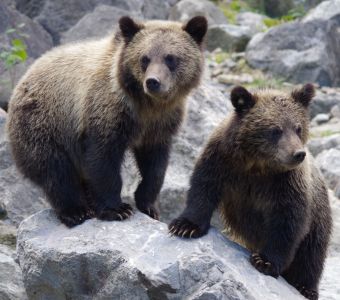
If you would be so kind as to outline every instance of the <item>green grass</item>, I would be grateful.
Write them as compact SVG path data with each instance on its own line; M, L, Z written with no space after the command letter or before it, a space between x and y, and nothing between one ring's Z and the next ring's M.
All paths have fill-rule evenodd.
M230 58L230 54L227 52L219 52L214 55L213 59L216 63L220 64L222 63L229 58Z

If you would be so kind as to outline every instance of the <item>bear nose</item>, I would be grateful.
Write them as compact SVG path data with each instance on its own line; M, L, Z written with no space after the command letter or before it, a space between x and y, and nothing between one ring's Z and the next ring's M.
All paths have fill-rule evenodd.
M160 87L160 82L157 78L151 77L153 78L148 78L146 81L146 85L148 89L148 90L154 92L159 91Z
M301 163L304 159L306 155L306 152L303 150L299 150L295 152L293 156L293 158L296 162Z

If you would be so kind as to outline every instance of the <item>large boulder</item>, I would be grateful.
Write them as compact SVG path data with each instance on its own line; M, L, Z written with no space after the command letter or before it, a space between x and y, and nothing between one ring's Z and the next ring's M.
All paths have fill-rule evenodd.
M336 195L340 195L340 150L335 148L330 148L330 149L322 151L321 153L317 155L316 160L317 163L324 176L327 183L330 188L334 190Z
M128 15L135 14L141 14L144 18L151 19L167 19L171 2L160 0L56 0L34 0L32 1L18 0L17 8L21 11L40 23L52 36L55 44L60 44L61 35L77 24L79 20L87 14L92 12L98 5L106 5L126 10ZM97 11L97 15L101 23L100 16ZM104 18L107 18L108 14L104 14ZM96 35L102 35L99 31ZM102 29L99 25L98 30ZM115 18L116 12L113 15Z
M314 157L321 153L322 151L327 150L332 148L336 148L340 150L340 134L332 134L332 135L324 137L319 137L310 139L308 143L308 147L310 151Z
M22 40L27 45L27 53L29 57L26 63L14 66L10 74L2 60L0 60L0 107L6 109L8 104L12 89L12 87L26 70L32 61L53 46L52 40L50 36L40 25L24 15L15 10L12 6L8 6L4 3L0 2L0 52L8 50L11 45L11 40L18 38ZM17 28L17 32L7 33L7 30ZM22 24L24 24L24 26L20 28L17 27Z
M232 52L240 52L244 51L249 41L253 35L252 30L247 26L242 26L230 24L221 24L219 25L214 25L209 27L207 34L207 49L210 51L220 48L225 51Z
M290 81L298 83L312 82L316 82L322 86L335 86L340 84L340 66L338 56L340 49L340 19L327 21L317 20L305 23L297 22L292 22L275 27L264 33L260 33L254 36L247 46L246 59L251 66L266 71Z
M123 222L102 222L94 219L72 229L67 228L59 222L51 210L45 210L25 220L19 227L17 251L25 285L29 299L75 299L179 299L237 299L241 300L260 299L303 299L294 288L288 285L282 278L276 279L261 274L252 267L248 260L249 253L224 237L214 229L209 230L209 234L197 240L186 240L169 236L167 226L140 213Z
M44 196L41 190L19 174L14 164L10 153L9 144L4 129L6 118L6 114L2 113L0 116L0 195L1 193L0 204L9 223L18 226L23 219L40 210L47 207Z
M183 22L188 20L194 16L201 15L205 16L208 20L208 24L210 25L223 24L227 24L228 22L222 11L215 5L211 1L205 0L182 0L172 7L170 11L169 18L171 20L178 20Z
M326 93L317 90L316 94L311 103L310 108L310 115L313 119L316 115L321 114L328 114L330 113L332 108L336 105L340 105L340 91L334 91Z
M93 10L98 4L112 5L124 9L133 11L136 10L141 10L143 4L142 1L134 0L130 0L126 1L122 0L57 0L59 1L50 0L20 1L17 6L22 12L31 16L45 28L51 35L55 44L59 44L61 33L66 31L77 23L84 15Z
M266 16L257 13L251 12L242 12L238 14L237 13L236 20L237 25L246 26L249 28L253 35L254 34L260 32L262 32L268 29L266 25L264 23L265 18L266 20Z
M340 0L330 0L328 1L324 1L322 2L308 13L303 19L302 22L307 22L319 19L324 20L328 20L339 15L340 15Z
M138 18L142 18L142 15L135 12L130 12L124 9L119 8L105 5L98 5L94 11L87 14L78 21L77 24L72 27L66 32L62 34L61 43L73 42L74 41L92 38L99 38L104 36L112 32L117 25L120 17L128 15L132 17Z
M22 279L21 270L19 266L15 261L15 250L7 246L0 244L0 300L24 300L28 299L27 296Z

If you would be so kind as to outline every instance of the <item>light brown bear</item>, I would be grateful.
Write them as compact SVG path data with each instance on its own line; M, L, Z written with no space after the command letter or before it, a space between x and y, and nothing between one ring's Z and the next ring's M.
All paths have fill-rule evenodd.
M276 277L281 275L307 298L318 299L318 286L323 268L330 236L332 222L327 191L325 184L309 153L305 150L308 134L308 106L314 94L314 88L309 83L300 89L289 93L266 89L251 93L243 87L235 87L231 93L231 100L236 111L216 129L195 166L188 195L187 205L183 213L169 225L170 232L178 236L197 238L207 233L213 211L219 206L223 217L227 226L236 240L240 241L253 253L250 260L256 269L265 274Z
M207 20L203 17L194 17L185 24L163 21L136 22L128 17L122 17L119 22L119 30L113 35L100 40L82 42L58 47L44 55L33 64L17 85L10 101L8 128L10 143L14 159L20 171L43 189L61 221L69 227L76 225L93 216L103 220L122 220L131 216L132 208L121 200L122 181L120 171L125 151L129 148L133 151L142 179L135 193L136 207L156 220L159 214L154 205L162 185L167 165L172 138L182 122L186 96L199 82L203 67L202 43L207 30Z

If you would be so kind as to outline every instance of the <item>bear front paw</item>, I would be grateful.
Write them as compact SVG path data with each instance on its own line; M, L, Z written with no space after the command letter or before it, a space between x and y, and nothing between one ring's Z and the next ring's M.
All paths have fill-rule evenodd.
M143 213L147 215L156 220L159 220L159 212L157 208L152 205L150 205L146 207L141 207L137 205L137 208Z
M128 218L133 214L133 210L131 206L129 204L125 203L121 203L118 207L114 208L110 207L105 207L97 214L97 218L102 220L109 221L114 221L112 220L120 221L124 220Z
M70 228L81 224L85 221L92 218L94 213L90 210L85 209L87 208L77 208L75 209L62 211L56 214L61 222L65 225Z
M251 263L257 270L266 275L269 275L276 278L279 276L279 272L277 266L276 268L275 264L269 261L261 255L258 253L253 253L250 257L250 261Z
M168 226L170 234L185 238L198 238L206 234L206 233L208 229L203 231L199 226L193 223L187 219L185 218L180 218L173 220Z
M304 286L298 285L296 285L296 289L306 298L310 300L317 300L319 296L317 291L308 289Z

